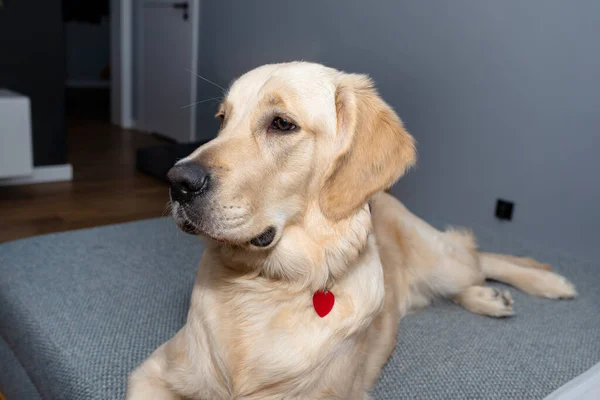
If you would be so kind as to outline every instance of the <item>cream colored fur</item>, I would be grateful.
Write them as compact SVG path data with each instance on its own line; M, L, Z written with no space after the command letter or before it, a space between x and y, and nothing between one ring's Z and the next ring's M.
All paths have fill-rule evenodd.
M127 399L246 399L366 399L395 345L398 323L404 314L427 305L436 297L450 298L470 311L495 318L513 314L511 294L485 286L486 277L503 281L531 294L551 298L570 298L577 294L569 281L547 270L547 266L529 258L479 253L471 233L459 230L438 231L414 215L392 196L383 192L415 162L414 142L394 112L376 93L368 77L343 73L314 63L293 63L262 66L235 81L218 113L224 122L219 137L196 151L183 162L199 162L212 168L220 186L201 211L173 204L174 216L195 225L208 240L193 290L187 323L175 336L159 348L130 375ZM330 314L321 319L312 308L313 292L325 289L333 291L336 302ZM273 243L265 248L256 248L248 242L270 225L278 230ZM299 127L296 131L283 134L269 130L271 118L283 115Z

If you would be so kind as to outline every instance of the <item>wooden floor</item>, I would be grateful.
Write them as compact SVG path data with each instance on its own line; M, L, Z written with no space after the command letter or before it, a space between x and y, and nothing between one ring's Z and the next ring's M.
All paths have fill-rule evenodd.
M68 138L69 154L68 159L74 169L74 178L72 182L51 183L20 186L0 187L0 242L41 234L89 227L162 216L168 199L167 185L155 179L139 173L135 169L135 149L141 146L162 143L159 139L143 133L121 129L111 125L106 120L84 117L68 119Z

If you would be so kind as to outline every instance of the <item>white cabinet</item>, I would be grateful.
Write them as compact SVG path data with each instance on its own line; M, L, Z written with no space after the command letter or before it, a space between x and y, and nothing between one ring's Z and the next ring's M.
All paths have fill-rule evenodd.
M33 173L30 102L28 97L19 94L5 89L0 89L0 178L5 178L29 175Z

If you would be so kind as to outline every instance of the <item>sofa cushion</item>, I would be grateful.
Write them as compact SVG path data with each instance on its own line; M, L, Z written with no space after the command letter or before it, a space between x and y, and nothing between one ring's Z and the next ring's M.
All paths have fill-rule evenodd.
M0 336L0 399L13 400L41 400L40 396L23 367L13 353L9 345Z
M36 237L0 245L0 331L44 399L123 399L128 373L181 327L185 320L191 290L203 248L201 240L180 232L169 219L164 218ZM600 266L544 250L534 249L533 255L551 263L577 285L580 297L571 301L553 301L527 296L513 289L517 316L498 320L472 314L448 302L441 302L401 321L397 346L373 394L374 399L453 399L476 398L501 399L540 399L600 360L600 312ZM533 247L512 243L481 231L476 231L484 249L522 254Z
M1 334L12 344L13 350L44 397L51 399L123 399L127 373L154 349L174 334L184 324L191 290L203 248L200 240L179 231L168 218L43 236L0 245L0 324Z

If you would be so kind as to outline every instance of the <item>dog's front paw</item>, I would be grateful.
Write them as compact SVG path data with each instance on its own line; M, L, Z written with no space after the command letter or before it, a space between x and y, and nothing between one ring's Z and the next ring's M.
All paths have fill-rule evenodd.
M575 286L564 277L549 271L539 271L538 277L533 281L531 283L531 287L530 294L531 294L550 299L571 299L577 296L577 292Z
M513 306L513 300L508 290L501 290L496 288L485 286L473 286L468 288L454 300L468 310L475 313L492 317L500 318L514 315Z
M494 317L505 317L514 315L513 306L514 302L508 290L501 290L496 288L484 287L481 291L480 295L486 304L487 311L487 315Z

